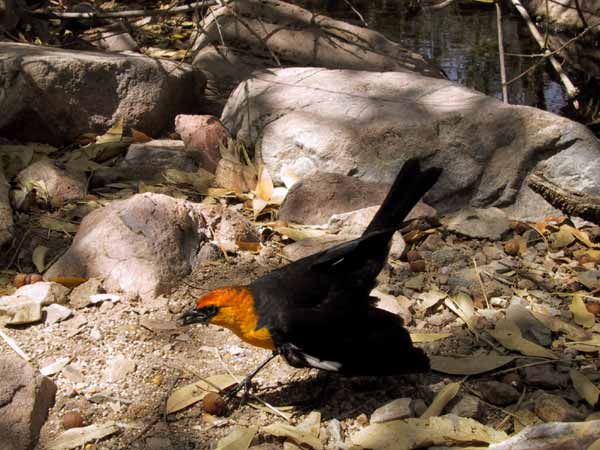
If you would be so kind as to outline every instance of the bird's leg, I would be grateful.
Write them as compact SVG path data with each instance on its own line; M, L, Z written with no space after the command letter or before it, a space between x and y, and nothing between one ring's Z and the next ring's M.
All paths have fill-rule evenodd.
M272 360L280 353L274 351L269 357L269 358L262 362L252 373L247 376L241 381L232 389L226 392L225 397L227 402L231 401L242 389L248 390L250 386L251 381L259 372L261 370Z

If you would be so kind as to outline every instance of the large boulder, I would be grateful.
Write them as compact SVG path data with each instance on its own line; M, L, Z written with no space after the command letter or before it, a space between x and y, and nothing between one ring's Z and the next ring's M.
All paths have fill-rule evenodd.
M151 135L157 135L172 127L174 118L178 113L197 112L205 82L203 76L188 65L136 55L122 55L98 52L74 51L24 44L0 42L0 79L4 80L0 90L0 135L24 141L36 141L57 144L67 143L86 132L103 132L121 116L127 125Z
M71 247L44 275L48 278L63 276L94 277L104 279L104 287L109 291L122 291L145 298L151 298L171 290L202 261L200 249L207 242L212 241L224 250L234 250L238 241L257 241L258 237L252 224L238 213L228 210L220 205L200 205L159 194L146 193L136 195L126 200L116 201L87 215L82 222Z
M192 65L204 72L208 82L207 96L215 102L215 113L222 106L232 90L255 70L276 67L302 66L357 69L375 71L408 71L441 78L442 72L419 55L386 38L380 33L314 13L300 7L279 0L234 0L222 6L213 8L201 23L200 30L192 49L197 52Z
M505 208L510 216L521 218L536 218L556 211L523 183L526 176L535 167L548 179L567 189L600 195L600 143L584 125L532 107L509 105L449 81L406 72L377 73L348 70L328 70L316 68L287 68L261 72L241 84L231 96L223 112L222 122L238 138L254 146L258 162L266 165L275 182L282 182L282 177L290 173L303 178L322 171L355 176L366 181L391 183L404 161L417 156L428 166L444 167L444 172L427 199L442 212L469 205L475 207L495 206Z
M53 404L57 388L53 381L37 372L31 365L16 356L6 355L0 355L0 449L5 450L26 450L33 449L36 445L41 427L45 423L49 409Z

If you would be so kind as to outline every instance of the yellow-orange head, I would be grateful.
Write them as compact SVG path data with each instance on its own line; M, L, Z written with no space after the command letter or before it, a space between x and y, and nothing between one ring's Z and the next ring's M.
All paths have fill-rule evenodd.
M229 329L245 341L257 346L270 349L275 348L267 328L257 329L258 317L254 305L254 300L250 290L246 287L228 287L214 290L199 298L196 303L196 307L183 314L180 319L184 325L195 323L220 325Z

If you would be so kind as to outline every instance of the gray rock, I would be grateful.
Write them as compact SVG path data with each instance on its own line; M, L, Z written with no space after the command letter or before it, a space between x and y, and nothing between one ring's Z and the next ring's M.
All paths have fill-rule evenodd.
M152 298L170 290L200 262L198 253L203 243L210 240L226 251L237 250L236 241L258 242L258 236L252 224L239 214L220 205L200 205L159 194L146 193L136 195L126 200L116 201L87 215L82 222L70 248L46 273L47 277L63 276L96 277L103 279L104 287L111 292L121 291L144 298Z
M306 238L288 245L283 248L282 253L289 260L294 261L334 246L353 238L349 236L325 236L323 237Z
M0 164L0 247L1 247L12 239L14 230L14 226L12 214L12 208L11 208L8 194L9 190L9 185L5 177L2 166Z
M23 286L16 291L15 294L33 299L40 302L44 306L52 304L65 304L67 301L67 297L70 290L61 284L53 282L44 281Z
M77 308L82 308L92 304L91 296L99 293L103 293L104 291L101 280L96 278L90 278L85 282L78 286L73 289L69 296L69 302L72 307Z
M570 377L566 374L557 372L551 365L541 365L526 367L521 369L520 372L524 379L526 385L543 389L560 389L568 386L570 382Z
M114 382L119 381L123 379L129 374L135 371L136 367L136 363L133 361L121 355L118 355L109 362L106 370L106 374L110 382Z
M332 173L319 172L305 178L291 187L280 209L279 220L302 224L326 224L333 215L345 213L381 204L389 189L389 185L377 183L368 183L353 177ZM363 217L366 225L370 219L365 218L366 213ZM374 215L376 209L371 212ZM331 224L335 226L335 221Z
M59 167L56 162L46 158L44 158L27 167L18 174L16 180L20 189L27 192L35 190L37 203L47 205L55 208L59 208L69 201L81 199L85 197L86 193L87 180L83 173L79 172L69 171Z
M391 182L403 162L414 156L444 168L444 172L426 201L442 212L469 206L476 208L493 206L506 208L507 215L516 218L534 218L557 212L522 183L530 169L539 169L561 186L585 193L600 192L600 143L585 126L536 108L508 105L446 80L434 79L415 74L396 72L373 73L348 70L329 70L317 68L284 68L261 72L242 83L230 97L222 115L223 124L238 138L255 145L258 161L266 165L275 182L281 181L283 172L291 171L305 178L319 171L353 175L365 181ZM497 225L496 233L486 233L496 238L503 228ZM254 107L248 112L247 104Z
M200 25L200 30L192 49L197 52L192 65L204 72L208 78L209 94L216 91L217 95L208 97L221 105L238 83L248 77L254 70L274 67L281 65L274 58L289 66L350 68L376 71L416 71L431 77L442 77L441 72L419 55L403 48L399 44L389 41L380 33L326 17L282 1L243 0L229 2L226 7L215 8Z
M455 248L449 247L438 248L440 249L432 252L429 259L432 263L439 267L447 266L451 264L460 259L464 259L464 256L460 250Z
M49 378L43 376L27 363L14 355L0 355L0 428L2 437L1 450L29 450L35 448L39 435L40 429L46 420L49 408L53 405L57 388Z
M483 382L478 385L479 390L486 401L495 405L502 406L510 405L517 402L521 394L512 386L508 384L496 381L486 381L488 382Z
M46 314L45 323L50 324L58 323L67 319L72 316L72 311L68 308L64 306L57 304L52 304L44 308Z
M163 173L167 169L174 169L186 172L195 172L199 167L190 154L186 152L182 141L166 139L162 140L154 140L144 143L131 144L123 160L114 167L101 168L95 171L91 183L93 187L123 181L136 181L159 182L164 181Z
M171 127L176 114L196 111L201 103L199 100L205 84L204 77L193 69L189 65L137 55L122 55L99 52L73 51L41 46L7 42L1 42L0 49L3 58L0 64L0 79L6 80L0 103L0 135L23 141L47 142L54 144L70 143L83 134L91 131L102 133L119 117L124 117L128 126L152 135L159 135ZM33 128L23 124L37 123Z
M0 297L0 317L4 323L12 325L19 325L33 323L40 321L42 318L42 303L38 300L27 297L14 294L15 295Z
M479 398L473 395L465 394L451 408L450 413L462 417L477 419L480 419L483 415L483 405Z
M506 318L516 323L525 338L546 347L550 346L552 342L551 330L542 324L525 306L517 304L511 304L506 311Z
M539 418L546 422L572 422L584 420L584 415L582 414L565 400L561 397L547 393L543 393L537 397L534 404L534 412Z
M488 208L484 209L478 208L472 208L459 211L442 219L442 222L446 227L450 231L473 238L496 240L500 240L510 229L510 223L505 213L501 210L497 208Z
M398 398L380 407L373 412L370 419L370 423L380 423L395 420L406 419L404 418L415 417L415 413L412 407L412 398Z

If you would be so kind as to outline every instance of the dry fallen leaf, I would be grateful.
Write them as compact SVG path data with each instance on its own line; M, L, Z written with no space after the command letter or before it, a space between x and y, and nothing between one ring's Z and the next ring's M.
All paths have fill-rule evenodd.
M558 250L568 246L575 241L575 237L567 227L566 225L562 225L558 231L550 235L549 238L550 243L553 250Z
M579 230L571 226L567 225L562 225L561 230L563 227L573 235L577 239L586 246L590 248L600 248L600 243L593 243L590 239L587 233L581 230Z
M577 341L589 340L592 336L592 333L576 325L568 323L557 317L552 316L543 311L543 309L538 305L534 305L531 312L542 324L554 332L566 334L567 338Z
M584 341L568 342L565 345L570 348L574 349L581 352L587 352L594 353L600 351L600 334L593 334L591 339L585 340Z
M508 349L517 351L527 356L532 356L556 359L560 358L556 354L549 350L523 338L520 330L514 322L507 319L502 319L498 321L494 330L490 330L489 333L501 344Z
M496 369L513 361L517 357L511 356L504 356L493 353L485 355L477 355L462 357L439 356L435 355L430 356L431 368L439 372L455 375L472 375L484 373Z
M423 343L432 342L448 338L448 337L453 336L449 333L410 333L410 336L413 343Z
M39 224L40 226L49 230L67 233L76 233L78 229L78 225L67 221L56 218L46 215L39 217Z
M236 384L236 380L229 374L219 374L208 377L204 380L193 383L174 390L167 400L166 413L170 414L178 411L203 399L208 392L218 392Z
M417 307L422 310L426 310L434 306L442 300L448 297L448 294L435 288L427 292L424 292L418 295L417 298L423 300Z
M600 450L600 438L599 438L590 445L586 450Z
M309 238L321 237L325 235L325 231L312 228L287 226L288 227L274 227L273 230L278 233L286 236L294 241L298 241Z
M299 445L306 445L316 450L322 450L323 446L318 437L313 434L301 430L291 425L283 423L275 423L261 428L261 431L265 433L280 437L284 437L289 439Z
M462 382L455 382L447 385L437 394L432 402L425 412L421 415L421 419L426 419L435 416L439 416L448 403L454 398L460 389Z
M352 443L363 448L375 450L411 450L419 448L427 448L433 446L452 446L471 445L500 442L507 438L506 433L483 425L472 419L464 418L452 415L438 417L398 420L381 423L372 424L358 431L351 436Z
M595 324L595 315L589 312L586 307L585 303L580 295L574 295L570 306L570 310L573 314L575 322L585 328L592 328Z
M268 170L265 165L260 165L258 172L258 181L255 190L255 195L260 198L267 202L272 198L274 188L272 180Z
M119 142L121 141L123 134L123 126L124 122L122 117L119 117L116 121L114 125L103 135L96 138L96 143L101 144Z
M589 403L594 408L598 403L599 398L600 394L600 390L583 374L579 372L574 369L570 369L570 376L574 386L579 395Z
M49 249L46 247L41 245L36 247L33 251L32 256L32 260L38 272L41 273L43 272L46 266L45 261L45 257Z
M133 143L143 143L148 142L152 140L152 138L141 131L131 128L132 140Z
M64 450L82 447L89 442L96 441L115 433L119 431L118 427L115 422L111 422L101 423L79 428L73 428L63 432L46 445L46 450Z
M446 306L461 318L467 325L470 331L478 337L479 334L475 326L476 314L473 302L470 296L461 292L455 296L447 298L445 301Z
M214 450L247 450L258 430L258 427L242 428L244 427L236 427L226 436L218 441L217 446Z

